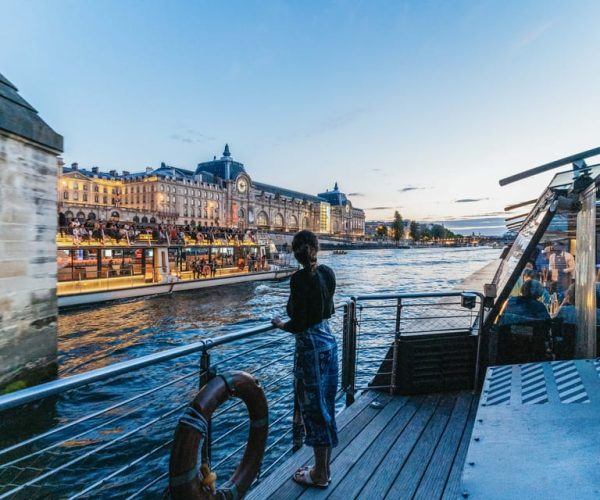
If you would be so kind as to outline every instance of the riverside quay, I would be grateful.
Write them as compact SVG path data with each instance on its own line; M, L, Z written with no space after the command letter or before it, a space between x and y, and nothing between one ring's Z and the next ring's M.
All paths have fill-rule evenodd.
M334 188L316 196L253 181L242 163L233 160L227 144L221 158L199 164L194 172L162 163L158 169L147 168L142 172L102 172L96 167L85 169L74 163L69 167L61 164L58 189L59 195L58 212L66 220L118 220L139 223L172 223L180 225L221 226L268 231L293 231L308 229L322 234L352 237L364 236L365 214L362 209L355 208L345 194L340 191L336 182Z

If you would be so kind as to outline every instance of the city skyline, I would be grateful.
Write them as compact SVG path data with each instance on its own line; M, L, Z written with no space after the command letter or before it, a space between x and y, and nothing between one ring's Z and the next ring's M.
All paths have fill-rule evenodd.
M2 71L35 104L41 116L65 137L65 161L119 171L157 167L161 161L187 169L218 154L228 141L234 156L250 168L259 179L305 192L318 192L335 181L371 219L390 219L396 209L409 219L446 222L447 227L500 228L505 205L536 197L551 173L501 189L496 182L502 177L597 145L598 121L594 113L598 98L595 84L599 71L595 54L600 38L593 25L600 7L592 2L456 3L433 2L428 4L339 2L294 4L287 2L231 2L227 4L176 2L105 2L98 4L69 1L23 3L4 0L3 13L12 20L0 34Z

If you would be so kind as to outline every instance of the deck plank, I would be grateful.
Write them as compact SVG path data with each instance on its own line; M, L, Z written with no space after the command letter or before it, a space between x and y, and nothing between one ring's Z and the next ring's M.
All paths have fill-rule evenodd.
M345 426L344 431L339 433L338 446L332 450L331 461L335 460L336 458L372 420L381 411L367 406L349 424ZM289 473L286 481L279 489L274 492L273 497L279 500L290 500L295 499L304 493L306 488L293 481L291 477L296 468ZM309 455L298 467L310 465L314 464L313 452L312 448L308 448ZM378 394L377 401L386 401L390 396Z
M393 419L407 402L409 397L396 397L390 399L387 403L360 432L356 436L331 462L332 480L328 491L337 485L354 465L360 460L362 455L365 451L380 435L391 419ZM304 494L299 497L304 500L322 497L324 492L320 492L313 488L306 488Z
M423 404L397 439L388 453L373 474L365 484L359 493L359 497L370 498L383 498L401 468L435 412L441 397L437 394L428 395Z
M450 416L455 405L456 398L456 394L444 394L434 414L413 449L412 452L392 484L385 497L391 499L408 498L412 498L425 471L426 466L429 462L438 443L448 423Z
M313 463L312 448L304 447L277 468L260 484L247 495L249 499L305 500L314 499L349 500L355 498L390 498L397 499L412 498L425 499L456 498L460 491L461 472L471 435L478 397L468 392L391 397L371 391L358 398L355 404L342 411L338 418L339 444L332 452L332 482L327 489L304 488L291 480L292 473L299 467ZM374 399L388 403L380 410L368 406Z
M249 500L262 500L275 494L276 491L282 488L282 483L287 483L294 471L308 462L313 455L312 449L308 447L304 446L278 467L245 496ZM336 421L341 435L344 428L362 413L368 406L373 401L382 395L373 391L368 391L357 398L355 402L350 406L342 411ZM289 484L296 485L290 479Z
M356 497L362 488L364 481L371 477L377 467L384 458L400 434L408 424L421 406L424 400L424 396L412 396L393 418L389 420L386 427L382 432L378 439L373 441L361 458L359 462L355 463L345 476L338 479L336 467L334 467L333 481L332 483L333 491L329 492L327 498L334 500L347 500Z
M414 500L428 500L432 498L440 498L442 495L467 422L473 397L471 394L465 392L458 395L455 405L445 430L435 450L414 496Z
M462 471L470 442L479 400L478 396L474 396L472 401L468 418L462 435L461 440L450 471L442 497L442 500L456 500L459 496L461 492L461 479Z

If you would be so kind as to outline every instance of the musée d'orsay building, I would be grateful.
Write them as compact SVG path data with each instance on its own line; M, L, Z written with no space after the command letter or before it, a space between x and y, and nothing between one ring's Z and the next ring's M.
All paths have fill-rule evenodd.
M226 144L222 158L201 163L192 171L161 164L157 169L148 168L143 172L101 172L96 166L90 170L79 168L77 163L60 168L58 209L67 219L90 220L117 220L141 223L175 223L180 225L221 226L268 231L295 231L306 228L321 234L344 236L363 236L365 228L365 215L363 210L354 208L344 193L340 192L336 183L333 190L328 190L315 196L254 181L240 162L234 161Z

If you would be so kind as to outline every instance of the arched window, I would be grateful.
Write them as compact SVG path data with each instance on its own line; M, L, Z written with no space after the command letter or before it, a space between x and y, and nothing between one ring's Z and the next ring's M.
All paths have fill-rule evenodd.
M288 219L289 219L288 223L290 228L297 229L298 227L298 220L296 216L292 214L293 215L290 215Z
M243 208L239 208L238 213L238 217L241 219L245 219L245 212Z
M150 223L154 224L156 223L156 219L153 217L150 218Z
M145 216L143 216L141 220L142 223L147 224L148 222L148 218Z
M111 215L111 217L115 219L119 219L120 217L119 213L117 211L113 211Z
M263 211L262 211L258 213L257 218L257 226L268 226L269 224L269 219L267 213Z
M76 217L79 222L82 223L85 221L85 214L82 212L78 212Z
M95 218L97 218L95 213L94 212L90 212L88 215L88 220L93 221L97 219Z
M74 217L73 212L69 211L65 212L66 221L71 221L73 218Z
M283 216L279 213L277 213L274 218L274 226L279 228L284 227L284 221Z
M139 215L138 217L137 215L133 217L133 221L134 223L138 223L140 222Z
M304 217L302 223L302 228L304 229L308 229L309 227L309 219L306 217Z

